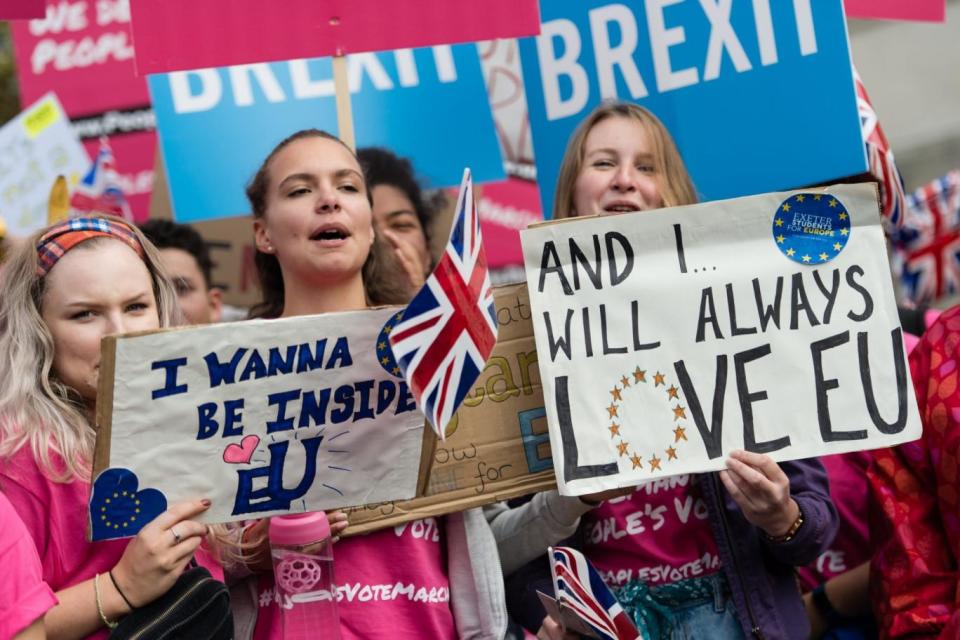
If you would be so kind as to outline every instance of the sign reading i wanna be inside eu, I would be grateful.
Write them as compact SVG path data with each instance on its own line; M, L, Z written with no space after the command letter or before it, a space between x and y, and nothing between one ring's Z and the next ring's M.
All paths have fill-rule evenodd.
M317 128L337 134L337 122L332 66L329 57L159 74L148 77L176 220L188 222L248 214L244 188L265 157L278 142L298 129ZM459 184L464 166L470 166L477 183L501 179L505 175L476 47L471 44L348 55L349 83L358 146L384 146L410 159L427 186L436 188Z
M866 164L858 119L843 10L840 2L748 0L550 0L541 4L542 35L522 40L520 49L544 214L550 216L557 175L567 142L576 125L604 99L614 98L635 102L649 108L663 121L675 139L702 198L710 201L819 183L864 172Z

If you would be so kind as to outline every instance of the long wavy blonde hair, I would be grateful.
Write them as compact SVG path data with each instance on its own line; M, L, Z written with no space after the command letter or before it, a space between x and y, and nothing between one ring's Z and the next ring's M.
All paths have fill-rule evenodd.
M650 111L636 104L614 101L601 104L580 123L569 140L558 175L553 206L553 219L569 218L574 212L574 187L583 164L586 138L595 125L611 117L629 118L640 122L646 130L651 145L655 170L664 207L684 205L696 203L698 199L693 183L671 135L661 121Z
M46 289L46 278L37 274L38 258L35 245L46 229L34 234L15 249L0 274L0 375L0 459L11 457L21 449L28 446L42 471L53 481L68 482L74 479L90 481L96 427L91 422L91 414L77 391L60 381L53 370L54 340L41 315ZM144 262L150 274L161 328L182 323L174 287L161 265L158 252L139 230L129 224L144 250ZM75 250L87 250L108 239L98 237L86 241ZM99 214L90 217L101 217L117 224L127 224L117 218ZM63 467L56 463L54 457L62 459Z

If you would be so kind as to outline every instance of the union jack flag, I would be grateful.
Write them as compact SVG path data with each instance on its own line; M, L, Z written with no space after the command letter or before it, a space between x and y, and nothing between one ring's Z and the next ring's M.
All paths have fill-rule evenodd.
M954 170L922 187L907 197L907 218L903 227L892 234L891 239L894 250L894 271L899 278L904 297L918 304L926 304L946 295L960 293L960 170Z
M434 271L403 313L403 318L391 331L389 339L395 357L417 401L440 438L444 440L444 429L482 371L496 343L498 325L469 169L464 174L458 198L457 211L448 244Z
M77 186L70 199L71 217L84 213L97 212L112 214L133 223L133 215L125 196L119 185L119 177L115 167L113 152L106 137L101 137L99 151L91 169Z
M628 616L596 570L580 552L568 547L550 547L549 552L551 571L558 605L569 609L588 625L602 640L635 640L640 634Z
M903 225L905 217L905 191L902 178L895 164L894 156L863 84L855 68L853 71L855 82L858 110L861 122L862 137L864 139L870 173L879 181L881 198L881 213L883 223L889 232Z

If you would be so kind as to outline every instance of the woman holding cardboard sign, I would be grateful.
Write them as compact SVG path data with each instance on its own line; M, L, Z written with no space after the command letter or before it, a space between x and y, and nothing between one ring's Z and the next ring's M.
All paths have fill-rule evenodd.
M388 283L389 273L378 272L370 194L356 155L338 139L319 130L304 130L282 141L269 155L246 190L254 216L256 258L264 299L252 312L258 317L284 317L363 309L373 304L406 301L407 287ZM336 548L337 581L340 593L341 634L344 639L391 637L502 637L507 622L494 539L479 509L443 518L430 518L339 542ZM278 637L276 608L268 594L272 587L270 574L262 574L257 585L255 638ZM238 635L242 616L247 616L237 602Z
M731 453L726 469L716 474L671 477L642 485L634 490L587 496L581 501L595 507L579 518L582 548L646 638L699 637L726 638L807 638L808 624L792 569L812 561L830 541L838 524L823 468L817 461L775 462L766 455L738 451ZM571 138L559 175L553 217L620 214L693 203L697 195L674 143L664 126L651 113L633 104L613 103L600 106L582 123ZM558 637L561 633L554 620L545 619L539 637ZM535 628L544 615L526 617L529 628ZM577 499L554 497L558 503Z
M94 438L93 418L96 403L101 337L110 333L151 330L174 324L179 315L172 285L160 269L158 254L138 230L118 218L93 216L62 222L36 234L14 252L0 280L0 402L0 487L26 525L43 563L43 578L54 590L60 603L48 612L44 622L49 638L104 638L122 617L166 595L196 553L220 580L223 571L200 547L209 528L191 519L210 507L203 499L175 504L143 528L135 538L90 544L85 538Z

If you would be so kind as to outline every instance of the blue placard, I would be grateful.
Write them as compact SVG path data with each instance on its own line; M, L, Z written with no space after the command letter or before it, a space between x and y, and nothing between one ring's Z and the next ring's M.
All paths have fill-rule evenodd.
M520 50L541 196L545 214L550 217L557 174L568 140L576 125L605 98L619 97L645 106L662 119L676 140L702 200L712 200L799 187L865 172L867 165L860 130L842 2L801 0L787 2L734 0L730 1L634 0L618 3L607 0L542 0L542 35L520 41Z
M337 133L337 124L331 58L315 59L152 75L149 82L176 220L189 222L247 214L250 209L243 192L246 184L275 144L298 129L314 127ZM497 137L475 45L458 45L351 56L349 76L357 146L383 145L410 159L428 187L459 185L464 167L470 167L477 182L503 179L504 173Z

